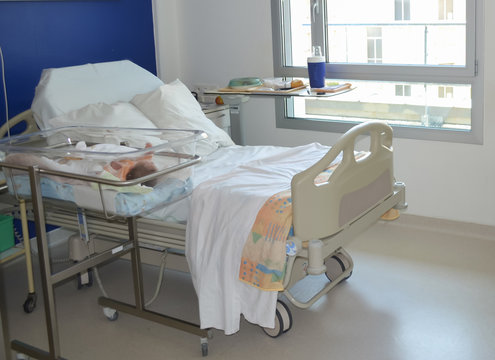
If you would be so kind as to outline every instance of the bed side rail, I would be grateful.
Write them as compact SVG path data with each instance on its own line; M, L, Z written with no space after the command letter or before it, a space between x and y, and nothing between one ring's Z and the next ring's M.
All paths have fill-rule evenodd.
M393 167L392 128L384 123L377 121L372 121L357 125L344 134L325 156L314 165L306 170L294 176L291 183L292 191L294 234L302 240L316 239L330 236L345 227L367 211L375 206L393 193ZM363 158L356 160L355 155L356 139L362 135L370 137L370 153ZM315 185L315 178L331 164L342 152L342 161L335 169L326 183L319 185Z
M17 115L10 119L9 119L8 123L3 124L0 128L0 140L7 136L9 127L12 129L16 125L25 122L25 130L21 133L24 134L35 132L40 130L39 129L35 121L32 111L29 109Z

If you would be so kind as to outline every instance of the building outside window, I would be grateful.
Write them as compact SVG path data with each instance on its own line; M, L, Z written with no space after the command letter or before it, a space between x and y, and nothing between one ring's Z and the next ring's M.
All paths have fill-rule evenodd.
M410 20L410 0L395 0L395 20Z
M409 85L395 85L396 92L396 96L411 96L411 86Z
M365 30L367 30L368 58L368 63L382 63L382 27L369 27Z
M327 61L326 79L328 84L335 82L352 82L353 90L333 97L321 98L291 98L277 100L277 127L330 131L344 131L355 123L376 119L386 121L397 128L396 134L406 137L480 143L482 130L482 79L478 70L478 56L480 49L476 47L477 36L481 37L482 26L476 17L476 10L483 0L374 0L350 0L345 2L334 0L272 0L275 75L290 77L307 77L306 62L313 45L323 48Z
M441 98L452 98L454 95L454 90L452 86L439 86L438 89L438 97Z
M453 17L453 0L439 0L439 20L445 20L452 19Z

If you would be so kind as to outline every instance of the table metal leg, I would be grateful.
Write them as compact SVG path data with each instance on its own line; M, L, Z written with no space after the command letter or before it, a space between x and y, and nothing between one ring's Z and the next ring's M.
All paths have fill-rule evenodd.
M131 217L127 219L128 223L129 240L133 243L133 248L131 252L132 271L133 277L135 300L136 308L139 312L144 310L144 296L143 283L141 262L140 255L140 250L138 242L138 238L136 217Z
M28 295L26 300L24 304L24 310L27 314L33 311L36 305L37 296L35 291L34 282L32 259L27 217L26 204L24 199L20 199L19 202L20 215L21 219L22 233L24 248L26 266L28 286Z
M7 316L6 306L5 287L2 267L0 264L0 321L2 325L2 335L4 346L4 355L5 359L11 359L10 341L8 325Z
M48 338L49 352L54 359L60 358L60 349L58 325L56 314L54 294L54 289L51 277L51 271L46 228L44 209L42 201L42 197L40 181L40 175L36 167L29 167L31 191L35 221L40 264L41 281L43 292L47 333Z

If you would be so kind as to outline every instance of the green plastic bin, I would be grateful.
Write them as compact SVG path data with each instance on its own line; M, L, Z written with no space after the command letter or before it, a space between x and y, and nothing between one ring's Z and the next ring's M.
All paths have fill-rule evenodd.
M3 215L0 214L0 252L4 251L14 246L14 241L13 220L13 216Z

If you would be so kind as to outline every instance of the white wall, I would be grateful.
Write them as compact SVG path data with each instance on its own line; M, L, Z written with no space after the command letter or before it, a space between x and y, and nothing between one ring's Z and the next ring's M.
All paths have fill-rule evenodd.
M154 30L157 65L157 72L159 77L166 82L170 82L176 79L180 75L181 49L179 45L179 20L177 4L177 0L152 0L154 23L155 23Z
M266 0L165 0L155 0L158 35L159 69L164 81L179 78L190 87L198 83L211 83L225 86L231 78L245 76L273 76L270 2ZM408 212L416 215L470 222L495 226L495 132L495 102L489 96L495 93L495 71L493 66L485 66L485 98L484 145L473 145L403 139L394 139L396 177L407 185ZM247 121L244 127L246 143L253 145L267 144L284 145L295 145L315 141L331 145L337 139L338 134L282 129L275 128L274 103L272 99L251 98L249 102L243 105L243 115ZM485 41L485 64L495 64L495 45L488 35ZM495 2L486 0L485 13L492 15L495 11ZM487 35L495 32L495 23L487 21L485 26ZM162 31L171 25L175 26L175 31Z

